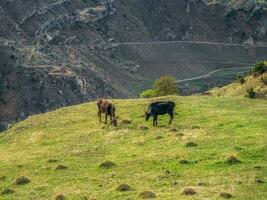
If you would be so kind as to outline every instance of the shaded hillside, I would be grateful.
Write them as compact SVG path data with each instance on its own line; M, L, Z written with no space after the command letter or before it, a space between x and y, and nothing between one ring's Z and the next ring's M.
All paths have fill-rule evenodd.
M251 96L251 97L267 99L267 63L266 61L262 63L266 68L265 72L259 73L255 73L251 72L251 74L239 77L235 82L226 86L219 88L215 88L211 91L212 95L217 96L226 96L231 97L229 96L236 97L243 97L248 96L249 91L254 92L256 96Z
M263 100L253 100L245 98L224 98L193 96L189 97L167 97L159 99L143 100L114 100L119 117L119 125L115 128L99 123L96 116L97 110L95 102L61 109L45 114L30 117L26 120L15 125L9 130L0 135L0 199L20 200L37 199L53 199L62 194L69 199L94 199L109 200L142 199L146 195L153 194L157 200L168 199L223 199L224 193L228 193L236 200L263 199L267 196L266 185L266 145L267 101ZM176 101L175 118L172 125L168 126L169 116L159 116L159 127L152 127L152 121L146 122L144 118L144 111L150 102L165 99ZM197 194L190 196L186 196L191 193L182 192L187 188L191 188Z
M1 83L0 104L1 112L0 117L1 127L6 127L10 121L23 118L33 113L43 112L54 108L86 101L102 96L109 97L129 97L134 96L141 90L149 86L155 78L165 74L170 74L178 78L196 76L214 69L241 66L245 66L259 60L266 59L266 25L267 13L265 4L252 4L247 1L238 8L229 4L214 3L208 4L203 1L149 0L124 1L118 0L85 0L81 1L67 0L1 0L0 5L0 79ZM185 44L173 42L161 44L150 44L156 41L177 41L193 41ZM135 42L144 42L144 45L136 45ZM129 45L123 45L124 42L134 42ZM198 41L211 42L213 43L198 43ZM228 44L218 45L223 42Z

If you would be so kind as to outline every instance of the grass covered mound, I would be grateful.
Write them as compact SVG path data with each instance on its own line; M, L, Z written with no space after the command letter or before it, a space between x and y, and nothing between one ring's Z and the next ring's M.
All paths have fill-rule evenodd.
M40 115L33 116L24 121L14 125L11 129L0 135L0 177L5 177L0 179L0 199L55 199L59 196L69 199L98 199L105 200L114 199L118 200L151 198L158 199L212 199L224 198L219 195L223 190L229 192L236 200L255 199L265 199L267 195L266 171L267 163L266 154L267 100L253 100L246 98L224 98L195 96L196 97L172 97L164 98L176 102L175 117L172 125L168 126L169 116L159 116L159 127L152 127L152 121L146 122L143 117L149 103L156 99L144 100L115 100L114 102L117 107L117 113L120 117L118 127L110 127L109 125L99 124L97 117L97 109L94 102L66 108ZM27 177L31 180L26 184L20 185L14 184L19 177ZM182 192L187 188L193 188L197 193L190 197ZM233 159L230 160L233 156L242 162L232 164ZM61 165L68 167L64 170L54 170ZM130 120L129 124L119 123L125 119ZM13 192L2 192L11 187ZM181 160L189 161L185 164L180 164Z
M267 99L267 61L263 61L256 64L252 66L248 75L244 76L239 76L235 82L233 83L220 88L215 88L210 91L213 96L226 96L239 97L258 98Z

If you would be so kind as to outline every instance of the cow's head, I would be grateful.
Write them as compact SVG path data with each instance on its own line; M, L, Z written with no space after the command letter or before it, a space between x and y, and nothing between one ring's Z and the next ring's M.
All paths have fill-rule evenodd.
M111 121L111 125L116 126L117 126L117 122L118 116L114 117L112 117Z
M150 113L149 112L145 112L145 117L147 122L148 121L150 117Z
M99 99L98 99L97 103L98 107L101 107L101 105L103 101L103 99L101 98Z

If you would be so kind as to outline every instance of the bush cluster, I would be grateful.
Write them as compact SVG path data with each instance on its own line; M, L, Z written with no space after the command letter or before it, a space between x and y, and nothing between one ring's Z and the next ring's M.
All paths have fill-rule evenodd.
M156 96L155 91L156 90L150 89L146 90L144 90L140 95L141 98L152 98Z
M245 83L245 79L244 75L241 75L237 76L237 82L238 82L242 85Z
M257 96L257 95L253 88L251 88L247 90L246 93L245 97L252 98L256 98Z
M267 72L267 61L263 61L263 62L256 63L251 69L250 72L252 75L259 75L264 73Z
M162 76L162 77L158 79L154 82L153 89L144 90L140 95L140 97L145 98L149 98L162 96L171 95L178 95L178 87L175 78L170 76Z

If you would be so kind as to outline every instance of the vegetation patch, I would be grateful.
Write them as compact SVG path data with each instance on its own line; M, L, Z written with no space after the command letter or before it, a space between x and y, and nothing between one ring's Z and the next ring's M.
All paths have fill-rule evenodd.
M229 156L225 162L226 164L231 165L238 164L242 162L235 156L230 156L230 158Z
M267 99L267 61L263 61L252 66L249 73L244 74L237 77L237 81L228 85L224 86L220 88L215 88L210 91L211 92L213 96L238 97L245 97L253 99Z
M188 147L197 147L198 146L197 143L192 142L188 142L188 144L187 142L185 146Z
M55 199L56 200L66 200L67 199L66 196L62 195L57 195Z
M13 189L8 188L4 189L1 193L3 195L13 194L15 191Z
M182 137L186 135L183 133L177 133L176 136L178 137Z
M99 165L100 168L105 169L109 169L116 166L115 163L114 163L111 161L106 161L102 163Z
M256 98L257 96L257 95L253 88L250 88L246 90L246 94L245 97L250 98Z
M144 191L140 193L139 196L141 198L147 199L152 198L156 198L156 194L154 192L150 191Z
M0 181L2 181L6 179L6 176L0 176Z
M196 185L201 186L206 186L209 185L205 182L200 182Z
M64 165L59 165L57 166L56 166L55 170L64 170L68 169L68 167Z
M141 92L140 97L143 98L152 98L156 96L156 94L155 90L151 89L147 89L149 90L145 90Z
M187 164L191 163L187 160L183 159L178 162L181 164Z
M163 139L163 136L159 135L158 137L157 135L155 139L158 140Z
M50 159L46 162L51 163L55 163L59 161L56 159Z
M262 74L266 72L267 72L267 61L262 61L264 62L260 62L256 64L251 68L250 73L256 75Z
M175 128L173 128L168 131L172 132L177 132L179 131Z
M196 125L195 125L190 128L192 129L200 129L200 126Z
M243 149L244 148L240 147L237 146L233 148L237 151L242 151Z
M31 182L30 179L24 176L20 176L22 177L17 178L15 182L16 185L23 185L27 184Z
M148 130L150 128L146 126L140 126L139 129L144 130Z
M266 182L264 174L267 165L264 148L266 135L265 130L267 107L267 101L261 100L252 100L245 98L220 98L196 96L182 97L175 97L171 96L149 100L144 99L134 100L113 100L118 108L118 114L122 116L130 116L121 119L132 119L131 130L117 130L109 126L103 129L96 116L97 108L94 102L64 108L44 114L32 116L15 125L0 136L0 155L4 163L0 163L0 176L6 176L0 183L0 199L17 199L21 200L36 199L55 199L57 195L62 194L69 199L80 199L85 196L89 199L94 196L98 199L142 199L138 194L144 191L153 191L157 199L225 199L219 196L219 192L229 192L233 194L235 199L265 199L265 188ZM174 118L172 126L160 127L153 127L142 118L143 110L153 101L161 101L163 100L173 101L178 105L175 111L180 113L178 119ZM11 183L23 175L31 179L31 183L22 187ZM225 164L227 157L234 155L243 163L235 165L229 165ZM189 188L196 190L197 194L193 196L182 195L183 188ZM2 196L1 193L7 187L15 190L14 194ZM198 143L197 149L184 147L188 141ZM124 186L119 189L119 184L128 184L133 190L123 192ZM54 170L60 164L67 165L69 169L61 171ZM161 123L166 125L170 118L166 115L159 118ZM39 140L34 140L38 131L46 134ZM150 128L145 131L140 130L140 125L146 125ZM192 125L199 125L201 129L191 130ZM103 161L113 161L111 165L104 164L100 165ZM175 136L181 132L185 134L182 139ZM178 132L170 132L170 128L176 128ZM131 134L121 134L123 131L131 131ZM235 186L234 192L226 190ZM16 168L20 164L24 164L24 168ZM156 140L157 136L163 136L163 139ZM218 124L224 124L223 128L218 128ZM42 145L45 143L53 144L53 146ZM38 147L38 155L33 153ZM245 128L239 128L239 125L245 125ZM69 180L76 180L72 183L68 184ZM20 129L20 127L33 127L31 128ZM11 167L5 167L7 162ZM140 145L135 144L139 139ZM233 142L229 143L229 136ZM62 151L68 147L69 151Z
M196 191L194 189L190 188L185 188L182 193L184 195L195 195L196 193Z
M228 199L232 198L234 196L232 194L225 192L221 192L219 195L220 197Z
M241 84L242 86L245 82L245 76L243 75L239 75L237 78L237 82Z
M133 189L127 184L120 184L117 188L116 190L118 191L125 192L130 191Z
M175 78L170 76L162 76L154 82L153 89L144 90L140 95L140 97L144 98L148 98L164 96L169 95L177 95L178 93L178 87Z
M165 178L175 177L173 176L178 177L181 176L177 173L171 173L171 171L167 170L161 175L159 175L160 180L161 179L167 179ZM172 184L174 184L173 182Z
M125 119L120 122L123 124L127 124L125 125L130 124L133 122L131 120Z
M256 177L255 182L259 184L263 184L264 182L264 180L257 178Z

